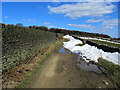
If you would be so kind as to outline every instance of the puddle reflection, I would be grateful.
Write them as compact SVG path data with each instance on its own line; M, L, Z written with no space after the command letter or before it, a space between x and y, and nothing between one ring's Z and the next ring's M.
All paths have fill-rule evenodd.
M94 64L88 63L85 61L84 60L82 57L83 56L78 56L77 61L78 62L77 65L78 68L84 70L85 71L89 71L99 74L107 74L107 70L105 68L98 66Z
M61 53L72 53L70 51L66 50L64 49L66 48L62 48L58 51Z
M82 57L80 53L73 53L77 55L77 61L76 59L77 64L77 68L82 70L87 71L93 72L99 74L107 74L107 70L105 68L95 65L97 64L92 64L85 61L84 58L86 57ZM59 50L59 52L64 54L67 53L71 53L73 52L66 50L68 49L62 48Z

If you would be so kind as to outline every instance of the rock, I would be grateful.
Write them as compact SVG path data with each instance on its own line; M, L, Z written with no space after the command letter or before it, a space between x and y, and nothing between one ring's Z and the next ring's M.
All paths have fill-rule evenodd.
M99 85L98 88L101 88Z
M103 80L103 82L105 85L109 85L109 83L105 80Z

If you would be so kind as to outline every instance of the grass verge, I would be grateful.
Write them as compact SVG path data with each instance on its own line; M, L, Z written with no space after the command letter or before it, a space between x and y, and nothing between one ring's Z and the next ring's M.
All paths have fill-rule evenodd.
M105 68L108 72L106 76L111 80L119 87L120 87L120 66L116 65L111 62L108 61L101 58L98 59L99 62L97 64Z
M120 48L120 45L118 44L108 42L96 40L90 40L96 43L103 44L104 45L111 46L115 47Z

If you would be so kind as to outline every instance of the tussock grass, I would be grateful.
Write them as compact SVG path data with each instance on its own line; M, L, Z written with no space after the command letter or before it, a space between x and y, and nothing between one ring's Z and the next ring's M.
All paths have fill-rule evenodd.
M98 59L99 62L97 64L103 67L108 71L107 76L109 79L110 79L116 84L120 87L120 66L116 65L111 62L108 61L101 58Z
M96 40L92 40L92 39L90 40L96 43L103 44L104 45L111 46L115 47L120 48L120 45L118 44L108 42Z

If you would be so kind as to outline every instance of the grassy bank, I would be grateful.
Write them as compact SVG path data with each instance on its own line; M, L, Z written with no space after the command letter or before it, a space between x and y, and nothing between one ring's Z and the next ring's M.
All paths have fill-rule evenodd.
M116 84L120 87L120 66L116 65L111 62L108 61L101 58L99 58L99 62L97 64L105 68L108 72L106 76Z
M96 43L98 43L104 45L115 47L120 48L120 45L118 44L107 42L105 41L93 40L92 39L90 40Z
M38 63L35 63L34 67L35 66L31 72L27 73L24 77L25 77L23 81L21 83L17 83L19 84L15 87L18 88L25 88L27 84L29 84L33 76L39 71L40 73L41 68L44 63L49 57L52 53L53 55L53 52L58 52L58 51L62 46L62 42L65 40L62 39L58 41L49 47L47 51L41 56L38 58Z

